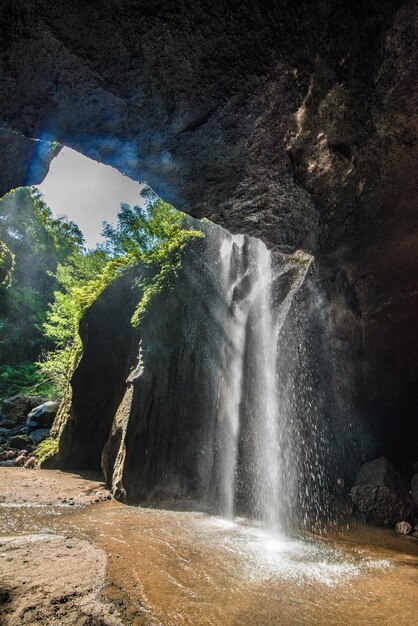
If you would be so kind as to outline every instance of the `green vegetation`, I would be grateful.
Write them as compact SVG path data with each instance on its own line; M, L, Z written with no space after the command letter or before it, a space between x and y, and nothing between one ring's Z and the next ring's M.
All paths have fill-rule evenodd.
M52 273L56 271L57 264L64 261L70 254L82 249L83 239L81 232L75 224L64 219L55 219L36 189L22 188L12 192L0 200L0 239L13 255L14 265L9 284L0 286L0 363L11 365L28 361L34 361L48 344L43 333L42 325L46 320L46 311L57 285Z
M46 352L38 363L38 368L45 380L49 380L54 397L61 397L69 377L77 362L81 352L82 347L78 332L79 323L85 311L94 301L104 287L99 288L96 283L98 276L101 276L108 262L107 254L99 249L70 255L65 264L58 264L55 276L58 288L54 293L54 297L49 306L43 328L45 336L53 345L53 349Z
M153 298L162 292L172 288L176 277L181 266L182 255L185 247L190 240L204 236L202 232L191 228L187 228L187 218L165 202L153 195L148 194L145 208L122 204L116 228L106 223L103 232L107 240L106 248L112 256L125 260L127 264L140 263L154 270L151 277L142 280L140 284L143 294L132 319L133 326L138 326L141 317L145 312Z
M53 276L59 262L64 262L69 255L82 249L83 239L81 232L75 224L64 219L54 218L38 191L33 188L21 188L10 193L0 200L0 234L2 257L8 259L9 268L7 277L0 286L0 372L0 392L2 396L12 395L19 390L26 391L33 390L39 393L49 393L49 386L42 378L35 365L41 353L54 346L44 334L43 325L46 321L47 309L58 283Z
M59 439L49 438L44 440L39 444L34 453L37 458L39 464L41 464L48 458L53 456L58 453Z
M15 258L5 243L0 241L0 283L7 287L10 286L11 277L14 265Z
M115 225L105 224L103 232L105 243L93 250L85 250L82 234L74 223L55 218L35 188L17 189L0 201L0 241L0 269L3 249L15 257L15 265L10 267L8 274L13 270L9 289L4 281L0 288L0 362L8 364L0 367L0 396L4 397L20 392L32 392L60 399L66 390L70 376L81 354L82 345L78 332L80 320L102 291L118 276L129 268L148 268L146 279L141 278L138 270L138 282L143 292L131 322L137 325L152 299L160 293L171 288L181 265L184 248L191 239L203 236L202 232L189 228L185 216L147 190L144 195L145 206L122 205Z
M24 362L13 365L4 365L0 367L0 398L8 397L19 394L34 394L46 397L54 397L54 390L52 385L48 379L43 375L39 368L37 363L33 362Z
M201 232L184 227L185 218L170 205L153 195L147 194L145 207L122 204L116 226L105 224L103 231L106 244L92 251L71 255L64 264L58 264L55 277L59 285L49 309L44 327L45 336L53 342L55 347L40 364L40 369L53 386L57 395L63 392L65 385L81 354L82 344L78 333L79 323L85 312L109 284L126 269L138 265L152 267L152 277L140 282L143 294L132 320L133 324L138 324L140 317L145 311L152 298L162 291L171 287L181 265L181 256L186 244L190 239L203 236Z

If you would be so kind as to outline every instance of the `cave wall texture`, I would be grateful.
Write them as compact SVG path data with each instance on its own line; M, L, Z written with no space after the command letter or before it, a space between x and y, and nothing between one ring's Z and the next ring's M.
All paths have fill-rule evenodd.
M5 0L0 7L0 98L1 194L19 185L41 182L57 144L65 144L95 159L114 166L133 179L147 181L164 199L196 217L207 217L230 230L254 235L285 252L301 247L315 253L342 373L348 358L356 361L355 381L364 410L381 446L393 445L400 459L415 456L413 439L418 437L416 413L418 327L417 304L418 236L416 202L416 3L390 0L317 0L311 1L211 0L105 0L99 3L82 0Z

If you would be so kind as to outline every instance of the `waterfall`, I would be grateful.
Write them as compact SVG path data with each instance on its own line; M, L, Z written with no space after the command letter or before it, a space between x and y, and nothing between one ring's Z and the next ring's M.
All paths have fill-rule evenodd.
M315 459L310 454L310 434L315 439L317 432L317 416L310 406L316 406L303 349L305 338L294 296L301 287L313 257L300 251L287 255L269 251L261 241L244 235L233 235L211 223L201 223L205 236L188 247L173 291L164 295L164 301L156 299L140 324L140 336L133 336L132 350L136 351L138 338L142 346L141 374L132 381L132 391L115 419L108 450L120 449L120 432L123 437L123 467L115 489L123 488L131 501L172 502L177 507L196 507L217 512L224 517L248 516L273 529L283 530L308 510L317 480L306 480L306 476L318 476ZM109 465L115 464L111 453Z
M215 498L220 514L230 518L234 516L240 501L254 518L261 520L273 529L282 527L289 512L288 502L291 498L295 480L295 472L287 453L290 446L286 397L279 397L278 382L282 368L286 367L286 355L280 351L280 332L290 308L293 296L303 282L312 259L309 255L300 251L287 257L272 254L261 241L241 235L226 235L220 247L220 280L225 300L224 343L218 395L215 470Z

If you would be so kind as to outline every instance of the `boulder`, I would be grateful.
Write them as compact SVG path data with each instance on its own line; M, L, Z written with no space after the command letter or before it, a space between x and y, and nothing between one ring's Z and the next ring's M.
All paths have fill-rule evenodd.
M34 431L40 429L50 429L55 417L58 410L59 405L57 402L49 401L50 402L45 402L32 410L27 417L26 426L29 431Z
M24 466L27 469L33 469L36 465L36 458L34 457L29 457Z
M44 399L39 396L34 396L20 394L4 400L2 404L1 415L1 422L3 427L9 428L13 428L24 423L29 413L36 407L43 403Z
M31 448L32 444L32 442L29 436L24 434L19 434L11 437L9 441L10 447L13 448L20 450Z
M40 442L49 437L50 431L50 429L39 429L32 431L30 435L30 438L34 445L38 445Z
M19 454L13 461L13 465L19 467L23 467L27 460L27 455L23 454Z
M403 521L397 523L395 527L397 532L406 535L410 534L412 530L412 526L409 522Z
M382 526L395 526L399 519L410 520L412 513L412 501L409 495L408 486L402 479L396 470L387 458L381 457L365 464L361 469L355 480L355 484L351 490L351 498L358 511L364 515L367 522Z

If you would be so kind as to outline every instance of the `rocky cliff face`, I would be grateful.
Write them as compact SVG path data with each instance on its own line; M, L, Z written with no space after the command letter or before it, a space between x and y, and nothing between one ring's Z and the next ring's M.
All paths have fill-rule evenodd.
M127 495L131 501L179 496L198 498L208 486L204 483L209 472L213 450L205 447L215 429L218 378L223 329L219 323L218 314L225 308L216 267L202 266L202 256L214 242L210 237L203 242L197 241L188 250L175 290L156 299L142 321L138 330L133 330L130 320L141 294L131 286L141 277L140 268L111 285L99 298L86 315L81 330L84 345L83 356L71 382L73 393L70 415L63 432L60 445L60 465L64 467L98 469L101 464L107 479L117 497L123 498Z
M268 297L259 301L260 278L255 256L259 252L271 257L262 243L252 238L233 238L221 228L205 224L206 237L190 244L184 256L183 266L173 290L154 299L136 331L129 323L140 293L133 288L141 273L139 268L119 279L103 293L85 316L81 329L84 347L82 358L72 378L72 403L60 442L60 467L74 469L97 469L100 465L116 497L133 501L189 500L217 508L220 491L227 486L237 506L248 510L254 498L251 488L255 468L265 468L270 441L256 446L254 442L261 437L267 404L260 395L281 387L280 414L273 417L280 423L280 440L294 440L292 452L286 449L285 458L290 480L297 482L300 462L302 476L308 475L320 442L313 440L321 426L309 407L314 405L312 383L307 390L309 376L318 363L299 354L302 328L291 303L301 285L310 261L307 255L295 255L291 259L275 254L272 285L275 304L274 319L282 315L281 357L276 381L276 356L271 361L271 371L265 368L265 349L275 338L268 333L262 338L252 316L269 316ZM240 425L226 458L224 453L229 425L236 419ZM233 452L236 456L237 481L226 472ZM296 425L306 444L303 454L291 424ZM277 454L284 454L284 446L278 446ZM299 399L295 404L291 399L296 393ZM339 440L334 450L343 448ZM305 307L299 306L305 320ZM271 377L272 387L264 380ZM324 425L328 417L321 415ZM250 310L247 322L243 317Z
M101 454L109 434L115 413L122 399L125 389L125 383L133 357L131 353L133 342L133 331L130 321L136 306L138 298L132 276L128 274L105 291L86 314L81 323L80 330L85 355L74 372L71 383L72 391L61 410L65 414L60 416L65 423L60 442L60 464L67 469L100 469ZM138 350L135 346L135 357Z
M196 216L205 216L231 229L256 234L277 245L329 246L368 227L372 219L392 214L412 170L410 160L416 145L412 126L414 54L413 41L413 2L340 2L324 1L293 3L286 0L213 3L205 0L173 6L167 2L110 1L97 6L66 0L55 6L45 0L3 2L0 15L3 37L0 61L3 77L0 88L3 133L21 159L8 159L4 169L8 184L15 186L43 176L35 166L46 151L21 137L60 142L114 166L135 179L148 181L161 196Z
M160 0L92 3L64 0L57 5L43 0L9 0L1 4L0 94L2 158L2 190L41 180L56 141L113 166L137 180L146 180L163 198L196 217L206 216L233 231L259 236L271 246L287 251L301 245L316 254L333 324L335 344L341 355L341 372L347 359L357 364L353 375L366 413L380 442L396 434L399 455L414 456L411 442L417 433L416 410L417 290L418 255L414 173L417 143L413 124L416 57L414 38L415 2L387 0L293 2L222 1L199 0L174 4Z

